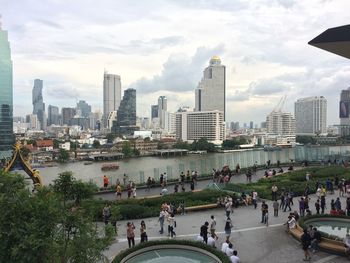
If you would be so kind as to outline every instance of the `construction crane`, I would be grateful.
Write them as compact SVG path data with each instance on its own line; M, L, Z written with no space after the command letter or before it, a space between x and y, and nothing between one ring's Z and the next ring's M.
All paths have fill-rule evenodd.
M281 111L285 103L287 95L285 95L281 97L278 103L275 107L272 112L277 112Z

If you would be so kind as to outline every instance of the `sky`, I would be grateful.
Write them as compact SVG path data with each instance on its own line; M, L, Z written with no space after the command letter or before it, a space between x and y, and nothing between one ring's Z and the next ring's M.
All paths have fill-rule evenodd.
M75 107L77 100L85 100L92 105L94 111L103 109L103 72L121 75L122 89L133 88L137 89L137 116L150 118L150 109L160 95L168 96L168 110L175 111L181 106L194 107L194 91L211 57L218 54L226 68L226 121L253 122L260 124L275 107L284 94L287 98L282 110L294 113L295 99L311 96L323 96L327 98L328 108L328 124L339 124L338 109L340 90L350 87L350 62L346 59L308 45L309 41L327 29L349 23L350 0L218 0L214 1L196 0L130 0L126 1L110 0L15 0L0 0L3 28L9 31L9 38L11 45L14 75L14 116L24 115L32 112L31 95L34 78L44 79L43 97L45 103L62 107Z

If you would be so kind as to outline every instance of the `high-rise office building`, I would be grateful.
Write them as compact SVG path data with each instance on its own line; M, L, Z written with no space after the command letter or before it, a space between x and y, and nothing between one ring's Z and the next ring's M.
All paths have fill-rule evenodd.
M223 112L217 111L200 111L195 112L176 112L176 139L190 142L204 138L213 143L217 144L221 144L225 138L225 124L223 120Z
M60 116L59 113L59 108L57 106L49 105L48 108L48 119L47 124L48 126L53 125L58 125L59 123Z
M71 121L74 117L76 113L76 109L74 108L62 108L62 124L65 125L71 125Z
M253 121L250 121L249 128L250 129L254 129L254 125Z
M221 64L221 59L217 56L213 56L210 61L209 66L204 70L202 79L199 83L197 88L195 91L195 111L209 111L218 110L224 113L224 122L225 120L225 98L226 94L225 71L225 66Z
M8 40L8 31L3 30L0 22L0 158L6 157L10 157L15 140L13 132L13 76L10 44Z
M166 96L159 96L158 101L158 113L159 123L160 127L164 129L165 127L165 115L167 111L167 100Z
M277 111L273 110L266 118L267 132L271 134L282 135L295 135L295 120L294 116L290 113L283 112L281 111Z
M33 114L37 114L38 120L40 124L40 129L42 130L46 130L46 124L45 104L43 101L42 91L43 87L43 80L37 79L35 79L33 88L32 93L32 94Z
M77 104L77 112L80 112L80 117L87 118L90 116L91 111L91 107L88 103L87 104L85 100L80 100Z
M346 136L350 135L350 113L349 115L350 107L350 86L348 89L344 90L341 91L340 97L339 112L340 124L339 129L341 137L342 136Z
M295 117L296 135L308 135L325 134L327 131L327 100L323 96L310 97L298 99L295 103Z
M35 114L28 114L30 115L26 115L26 123L28 123L28 125L29 129L38 130L40 129L40 122L37 115Z
M107 72L104 73L103 88L103 121L104 127L107 127L107 120L110 113L110 112L119 110L118 109L121 101L121 79L119 75L108 74Z
M136 127L136 90L134 89L128 89L124 91L124 95L117 112L117 117L116 121L113 121L113 123L112 132L120 134L132 134L134 130L139 130L140 128L141 127Z
M151 119L158 118L158 105L151 105Z

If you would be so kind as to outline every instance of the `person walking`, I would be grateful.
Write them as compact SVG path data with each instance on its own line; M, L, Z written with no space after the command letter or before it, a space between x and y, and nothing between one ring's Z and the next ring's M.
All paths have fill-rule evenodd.
M122 189L120 184L121 183L117 184L116 189L116 198L117 200L119 196L119 200L121 200L122 194Z
M103 177L103 184L105 189L107 189L107 188L109 184L109 179L105 174Z
M321 209L321 214L324 214L324 212L326 204L325 196L323 194L321 197L321 203L320 201L321 205L320 203Z
M318 198L315 204L316 214L320 214L320 201Z
M224 231L225 231L226 241L228 243L230 243L229 239L230 241L231 230L233 226L230 217L227 217L225 224Z
M110 205L106 204L105 205L103 209L103 220L105 224L106 225L107 225L111 216L111 209Z
M204 225L201 226L200 230L200 234L203 238L203 240L207 245L208 239L208 229L209 223L207 222L205 222Z
M272 199L273 201L277 200L277 195L278 187L274 184L271 188L272 195Z
M276 217L278 217L279 204L277 200L276 199L273 203L274 215Z
M135 246L135 242L134 237L135 239L135 232L134 234L135 227L133 223L127 222L127 235L128 245L130 249L132 247L130 246Z
M232 205L233 205L230 197L227 197L226 204L225 202L225 207L226 217L229 217L232 209Z
M299 201L299 213L301 217L304 217L305 211L305 202L303 197L301 197L301 199Z
M217 240L218 240L218 237L215 232L216 230L216 221L214 215L211 215L210 230L211 235Z
M257 203L258 193L254 190L253 189L252 196L252 200L254 207L255 210L257 207Z
M311 259L309 251L309 247L311 244L311 238L307 230L308 229L304 229L304 232L301 237L302 249L303 249L305 258L302 260L306 261L310 261Z
M165 209L162 209L160 212L159 218L158 220L160 224L160 228L159 233L162 234L164 233L164 224L165 220L168 215L168 214Z
M266 201L263 201L261 207L261 223L262 223L266 224L266 218L265 216L268 211L268 207L266 203L264 202Z
M146 225L144 221L145 220L142 220L140 226L140 237L141 241L140 241L141 243L146 242L148 241L148 237L146 231Z
M284 211L285 213L288 206L289 210L290 211L291 211L290 202L291 200L289 195L286 195L285 198L285 204L283 212Z
M176 232L175 234L174 228L176 227L176 223L173 212L168 218L168 227L170 234L170 236L171 238L176 237Z

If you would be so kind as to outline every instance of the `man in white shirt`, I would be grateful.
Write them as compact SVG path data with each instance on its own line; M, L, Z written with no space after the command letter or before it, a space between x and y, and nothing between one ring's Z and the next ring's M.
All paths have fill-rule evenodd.
M208 237L207 245L211 247L215 247L213 248L217 247L215 245L215 240L213 235L212 235Z
M233 247L232 243L231 242L226 250L226 254L229 258L230 257L233 255L233 250L234 252Z
M240 259L237 255L237 251L235 251L237 250L233 251L233 255L230 257L231 263L240 263Z
M288 219L288 223L287 221L289 229L293 229L296 228L296 221L294 217L293 216L289 216Z
M221 249L222 252L225 253L226 253L226 249L227 249L229 245L229 241L227 241L223 243Z

